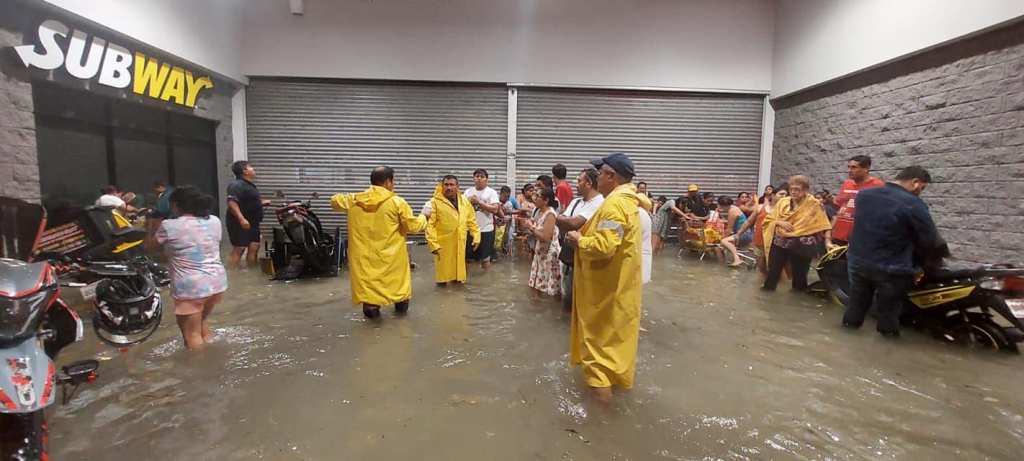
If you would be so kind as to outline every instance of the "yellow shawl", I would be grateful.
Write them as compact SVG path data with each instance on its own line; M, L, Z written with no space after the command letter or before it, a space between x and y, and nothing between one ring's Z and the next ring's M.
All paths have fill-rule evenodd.
M776 203L771 213L765 218L763 226L763 236L765 244L765 256L767 260L775 233L777 223L782 220L793 224L794 228L790 235L792 237L808 236L831 229L831 224L819 200L809 195L804 198L801 204L794 209L791 197L784 197Z

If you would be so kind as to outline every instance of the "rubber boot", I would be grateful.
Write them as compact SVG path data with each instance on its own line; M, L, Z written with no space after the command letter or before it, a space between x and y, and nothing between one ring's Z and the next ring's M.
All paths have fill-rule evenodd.
M395 304L395 308L396 314L403 315L407 314L409 307L409 300L404 300L406 301L399 302Z
M363 312L366 318L372 319L376 319L380 317L380 306L368 304L363 304Z

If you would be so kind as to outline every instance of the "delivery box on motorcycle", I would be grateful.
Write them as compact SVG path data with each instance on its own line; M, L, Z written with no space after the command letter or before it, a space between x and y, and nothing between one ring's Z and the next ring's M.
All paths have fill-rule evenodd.
M140 248L146 235L143 229L132 226L128 220L109 207L87 207L61 210L60 219L50 224L42 234L37 248L38 252L78 258L97 259L119 259L127 255L129 250Z

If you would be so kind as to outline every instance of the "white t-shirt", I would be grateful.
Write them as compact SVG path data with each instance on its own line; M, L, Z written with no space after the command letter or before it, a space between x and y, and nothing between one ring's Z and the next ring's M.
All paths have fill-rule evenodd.
M499 195L493 188L486 187L482 190L478 190L474 187L469 187L464 194L467 199L477 197L479 202L485 204L492 204L499 203ZM476 214L476 220L481 233L494 231L494 221L493 214L477 209Z
M121 208L125 207L126 203L119 197L115 195L109 194L104 194L95 201L95 206L100 207L108 207Z
M642 237L641 247L642 267L642 284L650 283L651 277L653 257L652 238L652 220L650 214L643 208L639 208L639 214Z
M604 199L603 195L598 194L589 201L585 201L580 197L574 198L564 209L562 214L569 217L581 216L588 220L593 216L603 203Z
M569 217L582 216L584 219L589 221L603 203L604 199L603 195L597 194L589 201L584 201L582 197L578 197L569 202L568 206L564 208L562 214ZM565 264L560 262L560 266L564 268Z

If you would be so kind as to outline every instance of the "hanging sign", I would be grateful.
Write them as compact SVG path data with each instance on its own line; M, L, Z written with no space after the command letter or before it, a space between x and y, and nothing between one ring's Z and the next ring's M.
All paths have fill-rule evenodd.
M97 79L98 84L121 90L130 88L135 94L191 108L195 107L197 99L203 90L212 89L214 85L209 75L196 78L191 71L164 62L138 51L133 52L126 48L96 36L89 42L89 34L80 30L71 31L65 24L51 18L41 23L38 29L38 44L28 44L14 47L24 66L48 70L63 69L74 78L85 80Z

